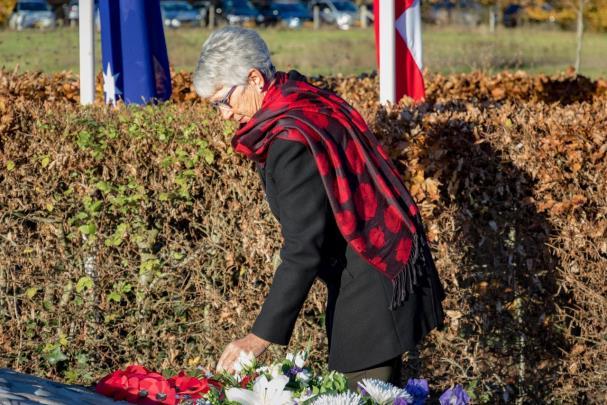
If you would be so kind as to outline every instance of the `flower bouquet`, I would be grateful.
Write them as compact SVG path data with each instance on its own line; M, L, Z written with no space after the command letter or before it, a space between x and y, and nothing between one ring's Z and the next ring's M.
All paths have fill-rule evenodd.
M298 352L268 366L259 365L253 356L242 354L234 366L235 374L221 373L214 375L207 372L198 377L186 375L183 371L176 375L167 379L160 374L137 365L131 365L124 370L118 370L101 379L95 386L96 391L103 395L137 404L149 405L153 404L214 405L222 404L261 405L285 405L289 404L308 405L393 405L424 404L429 396L429 389L427 381L423 379L409 379L404 389L379 380L365 379L359 383L359 393L348 391L346 378L343 374L333 371L316 376L306 364L307 352ZM443 392L439 400L442 405L463 405L469 403L470 398L460 385Z

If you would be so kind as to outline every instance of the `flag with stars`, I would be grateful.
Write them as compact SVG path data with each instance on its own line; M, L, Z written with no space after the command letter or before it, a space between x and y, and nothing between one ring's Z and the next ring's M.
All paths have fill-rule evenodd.
M396 32L395 37L395 101L399 100L405 95L417 100L423 99L425 94L423 74L421 20L421 0L374 0L374 15L375 33L378 67L381 56L379 52L380 35L379 30L380 19L379 14L380 3L387 5L390 1L394 1L394 9L395 21L381 21L381 24L393 24Z
M144 104L153 101L164 101L171 97L171 83L168 57L164 34L160 8L160 0L99 0L99 9L101 28L103 87L106 103L114 105L119 98L126 103Z

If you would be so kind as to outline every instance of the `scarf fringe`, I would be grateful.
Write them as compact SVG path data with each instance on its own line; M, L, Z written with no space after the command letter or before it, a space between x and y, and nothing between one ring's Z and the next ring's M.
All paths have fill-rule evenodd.
M419 250L428 248L426 244L424 232L419 229L423 229L423 224L418 224L418 231L412 239L412 244L411 255L406 265L398 274L396 278L392 281L393 285L393 294L391 303L389 309L393 310L402 305L407 299L409 295L413 293L414 287L418 286L420 280L426 272L426 252Z

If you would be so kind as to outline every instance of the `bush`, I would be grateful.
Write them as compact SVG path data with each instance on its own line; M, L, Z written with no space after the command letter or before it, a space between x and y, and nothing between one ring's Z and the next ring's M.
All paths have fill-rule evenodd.
M208 107L195 101L188 75L175 74L173 101L159 106L135 107L77 106L77 77L64 73L51 76L0 74L0 343L0 366L71 382L88 383L133 361L165 372L200 365L212 367L226 343L248 332L268 289L281 243L278 225L270 213L252 164L232 152L229 143L234 127L219 120ZM475 74L428 78L428 101L417 106L406 101L386 109L377 104L377 77L317 78L314 83L336 90L361 111L389 151L422 211L447 296L448 328L433 332L405 365L405 376L425 377L441 392L455 382L463 382L478 402L507 402L515 396L527 401L600 402L607 392L604 383L607 362L605 286L607 248L606 159L607 85L568 73L554 78L504 73L491 77ZM325 361L324 288L317 283L302 312L290 345L295 349L311 346L312 361ZM274 359L283 349L273 346L269 355Z

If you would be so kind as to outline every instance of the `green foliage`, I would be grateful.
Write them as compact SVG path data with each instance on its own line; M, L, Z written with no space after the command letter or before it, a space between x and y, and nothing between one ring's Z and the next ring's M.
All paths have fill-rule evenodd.
M319 381L318 386L314 386L313 391L314 394L335 393L342 393L347 391L347 380L343 374L333 371L332 371L327 374Z
M55 344L45 347L45 358L50 364L54 366L61 362L62 362L69 358L62 352L60 345Z
M116 247L121 245L123 241L127 234L128 228L128 224L124 223L120 223L116 228L116 230L109 238L105 239L105 246L112 246Z
M88 276L84 276L79 279L76 285L75 289L77 293L81 293L85 291L86 290L92 289L94 285L94 281L89 277Z
M51 343L51 342L45 344L42 350L44 357L52 366L56 366L60 363L68 360L68 356L61 350L69 344L67 337L62 333L60 333L57 341Z
M108 301L113 301L119 303L127 298L127 294L132 291L132 284L122 281L117 283L112 286L112 290L107 297Z
M37 293L38 292L38 288L36 287L31 287L27 289L25 293L26 297L30 299L34 298L34 297Z
M208 132L215 124L206 111L184 113L179 107L162 105L111 110L101 107L46 111L35 119L23 120L36 135L35 153L30 158L26 144L35 138L11 138L13 142L26 142L15 149L29 158L13 154L1 164L12 176L6 190L16 186L26 191L22 198L40 205L49 230L36 236L46 243L57 243L50 260L34 260L34 255L41 252L34 244L23 246L18 255L33 260L27 266L35 274L19 293L20 306L26 305L25 314L35 314L35 318L22 321L22 334L28 339L44 343L31 363L36 370L49 370L69 382L90 382L117 362L132 361L136 354L174 360L175 356L158 347L159 340L145 331L153 330L164 338L186 334L201 319L198 311L211 315L215 304L202 297L198 297L182 283L202 268L209 256L192 254L197 248L192 237L202 238L202 230L184 228L184 224L191 222L199 227L204 223L200 201L201 187L217 170L219 162L226 157L214 145L215 140ZM107 358L104 350L120 350L117 345L126 347L125 357ZM197 341L186 338L182 342L193 351ZM96 272L95 279L83 273L86 266ZM157 310L165 315L151 322ZM53 282L41 282L48 274ZM0 320L7 320L0 309ZM177 358L182 358L187 351L181 351Z

